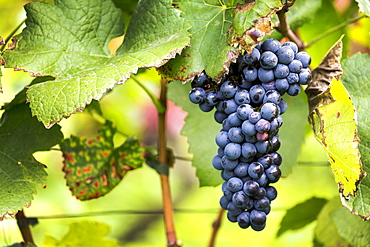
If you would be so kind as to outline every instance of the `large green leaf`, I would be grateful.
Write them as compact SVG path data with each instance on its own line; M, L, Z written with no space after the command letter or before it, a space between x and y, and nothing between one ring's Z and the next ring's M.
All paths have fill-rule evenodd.
M169 86L168 97L183 109L188 115L185 119L185 124L182 130L183 135L187 136L189 145L189 153L193 154L193 159L192 163L196 170L196 174L199 179L200 186L215 186L221 184L223 181L220 176L220 172L213 168L212 163L212 159L217 153L217 146L215 142L215 137L221 128L220 124L216 123L213 117L213 112L205 113L200 110L198 106L192 103L188 100L188 94L191 89L190 83L183 85L178 81L173 81Z
M208 75L215 78L217 80L221 79L223 71L227 68L230 61L236 58L237 51L233 47L240 47L247 48L254 44L258 41L253 39L249 36L258 33L258 40L262 39L265 34L271 31L270 19L277 9L281 7L281 2L278 0L264 0L248 1L249 3L240 0L226 1L210 0L206 1L200 0L181 0L173 2L182 12L182 16L191 23L192 27L190 31L192 35L191 46L186 48L183 52L160 69L161 73L170 79L187 80L193 77L198 73L205 69Z
M64 161L64 165L63 169L67 183L73 195L80 200L87 200L97 198L105 195L111 191L121 181L128 171L141 167L144 160L144 150L139 141L135 139L128 139L120 146L115 149L113 139L116 129L109 120L102 128L97 138L91 140L74 136L63 141L60 145L63 153Z
M317 217L324 205L327 203L327 199L312 197L304 202L300 203L289 209L288 209L281 222L280 227L277 233L277 237L278 237L288 230L296 230L302 228L316 220Z
M28 91L28 98L33 114L48 127L79 110L81 110L94 99L99 99L106 91L117 83L124 83L131 73L135 73L139 67L158 67L181 51L189 42L188 32L189 26L180 16L180 12L171 6L171 0L146 0L140 1L133 15L122 45L117 51L116 55L112 55L106 46L112 38L122 35L123 25L120 12L110 0L105 1L85 0L81 1L67 0L56 0L54 5L41 2L33 2L25 6L27 14L26 28L14 40L11 50L5 50L4 57L7 62L6 66L29 71L34 75L50 75L57 77L55 81L38 84L30 87Z
M343 73L339 63L341 55L341 41L338 41L334 47L330 50L321 63L312 73L312 80L306 90L309 100L310 112L309 119L316 138L322 145L328 157L335 179L339 186L340 193L344 197L354 196L357 189L357 185L364 175L362 168L358 146L359 141L357 134L355 110L352 101L342 83L336 80Z
M69 231L65 234L61 240L59 240L49 235L46 235L43 242L43 247L65 247L76 246L103 247L118 247L119 245L116 239L110 239L105 236L110 233L109 225L103 222L83 221L70 223L70 227Z
M31 112L27 104L25 104L25 91L23 91L23 104L13 104L5 110L1 118L0 133L0 190L0 220L5 213L14 213L21 209L30 205L33 198L33 194L36 194L38 188L45 188L47 175L44 169L44 165L40 163L34 158L32 154L37 151L46 151L61 141L63 136L58 125L48 130L40 123L36 119L31 117Z
M370 55L358 53L351 57L344 60L342 64L344 72L342 79L344 85L348 91L352 99L356 109L357 115L357 128L360 141L359 146L363 167L367 175L359 184L357 193L355 197L348 200L343 200L343 203L353 212L367 219L370 218L370 154L370 97L369 93L370 89L370 69L368 65L370 64Z

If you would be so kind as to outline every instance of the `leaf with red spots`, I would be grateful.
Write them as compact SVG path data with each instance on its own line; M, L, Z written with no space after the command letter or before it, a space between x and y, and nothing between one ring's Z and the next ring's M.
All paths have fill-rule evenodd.
M63 169L68 186L76 198L80 200L87 200L97 198L103 196L111 191L122 179L128 171L141 167L144 160L143 156L144 150L139 141L132 138L125 141L122 145L117 148L114 147L113 139L116 129L111 122L107 122L102 128L98 137L90 140L80 137L72 136L61 144L64 160L64 165Z

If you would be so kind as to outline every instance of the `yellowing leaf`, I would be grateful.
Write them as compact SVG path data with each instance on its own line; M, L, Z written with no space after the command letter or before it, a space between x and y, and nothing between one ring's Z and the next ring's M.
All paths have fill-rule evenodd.
M328 92L333 100L332 101L317 107L311 113L309 118L317 140L322 144L328 157L336 181L339 185L341 193L345 197L354 195L357 189L357 185L364 175L360 158L360 154L358 148L359 140L357 136L356 115L353 103L348 93L342 83L333 78Z

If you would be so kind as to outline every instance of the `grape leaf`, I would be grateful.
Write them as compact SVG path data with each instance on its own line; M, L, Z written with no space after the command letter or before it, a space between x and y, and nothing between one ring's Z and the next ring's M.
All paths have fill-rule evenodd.
M345 197L354 196L357 189L357 185L364 175L360 158L360 153L358 149L358 141L355 111L352 101L342 83L334 79L339 77L342 73L339 61L341 53L341 41L339 41L329 52L318 67L312 73L312 80L308 86L306 92L309 98L310 112L309 119L316 138L322 145L328 157L334 176L335 180L338 184L341 195Z
M128 139L120 146L115 149L113 139L116 129L111 122L107 121L100 131L99 135L96 139L90 140L73 136L65 140L60 144L64 159L64 165L63 169L67 183L74 196L80 200L87 200L97 198L105 195L111 191L123 178L128 171L141 167L144 160L143 158L144 150L139 141L135 139Z
M365 15L370 16L370 4L369 0L357 0L355 1L359 3L358 4L360 12L364 13Z
M315 240L321 243L325 246L335 246L348 247L353 246L339 235L337 226L334 222L334 218L332 216L333 212L341 206L339 198L336 195L334 198L327 202L321 210L317 218L317 225L315 229ZM347 215L351 215L348 212L347 210ZM348 224L352 226L352 224Z
M261 0L251 1L247 4L243 1L225 1L211 0L207 1L199 0L181 0L173 2L182 12L182 16L191 23L192 27L190 31L192 35L191 42L191 46L188 47L179 55L160 68L161 74L169 79L186 81L191 79L205 69L208 75L218 81L222 78L223 70L229 68L230 61L235 60L238 53L234 47L240 46L247 48L258 42L249 37L249 35L255 35L254 32L258 32L258 40L262 39L265 34L271 32L270 21L271 15L281 6L281 2L277 0ZM228 46L229 42L232 46Z
M13 104L5 110L1 118L0 133L0 189L0 220L7 214L12 214L30 205L33 198L33 194L36 194L38 188L44 188L46 185L46 179L47 175L44 169L44 165L37 161L32 155L35 151L46 151L61 141L63 137L59 126L55 126L49 130L45 129L42 124L38 122L36 118L32 118L30 109L25 102L25 91L23 91L23 104Z
M348 91L352 99L356 109L358 125L358 135L360 140L359 147L363 167L367 175L360 183L358 186L356 197L343 200L344 205L350 209L354 213L369 220L370 216L370 155L369 151L370 143L370 126L369 122L370 110L370 97L368 93L369 92L370 78L370 69L368 65L370 64L370 55L358 53L351 57L344 60L342 64L344 72L342 79L344 85Z
M69 231L65 234L61 240L59 240L47 234L44 238L42 246L47 247L63 247L78 246L101 247L119 247L117 240L107 238L106 236L110 232L109 225L103 222L86 221L72 222L69 227Z
M189 153L193 154L193 159L192 164L196 169L196 174L199 179L200 186L217 186L223 182L220 175L220 171L215 170L212 165L212 159L217 153L217 146L215 142L215 137L222 127L217 123L214 120L212 112L207 113L201 112L198 106L192 103L188 99L188 94L191 89L190 83L183 85L178 81L175 81L170 83L168 89L168 96L176 105L181 106L184 111L188 113L188 115L185 119L185 124L182 130L182 134L188 138L189 148Z
M114 56L107 48L108 43L112 38L122 35L123 27L120 10L116 8L111 1L104 1L86 0L82 1L66 0L56 0L54 5L41 2L34 2L24 5L27 13L26 27L21 34L13 38L12 48L3 52L8 67L30 71L32 75L50 75L57 78L53 81L30 86L27 94L33 114L48 127L79 110L81 110L94 99L99 99L109 89L117 83L124 83L131 73L135 73L139 67L158 67L181 51L189 42L188 32L189 26L180 16L180 12L171 6L171 0L148 0L140 1L133 15L123 43Z
M277 237L281 236L285 232L289 230L296 230L302 228L316 220L317 217L323 207L327 203L327 199L312 197L304 202L300 203L289 209L288 209L281 222L280 227L277 233Z
M307 102L307 98L302 92L299 96L293 97L284 97L284 98L288 104L288 109L282 116L284 122L279 132L279 139L281 142L281 146L278 152L280 153L283 159L283 163L280 167L282 171L282 175L286 177L292 172L293 166L297 164L297 160L299 155L301 151L301 146L303 145L305 138L306 127L308 126L307 115L308 115Z

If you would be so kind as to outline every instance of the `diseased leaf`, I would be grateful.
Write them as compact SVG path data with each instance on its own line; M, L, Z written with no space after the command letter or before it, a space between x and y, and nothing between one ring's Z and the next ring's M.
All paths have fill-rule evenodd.
M191 89L190 83L183 85L179 81L175 81L170 83L168 89L168 96L176 105L181 106L184 111L188 113L188 115L185 119L185 124L182 130L182 134L188 138L189 148L189 153L193 154L193 159L192 164L196 169L196 174L199 179L200 186L217 186L223 182L220 175L220 171L215 170L212 165L212 159L217 153L217 146L215 142L215 137L222 127L217 123L214 120L212 112L207 113L201 112L198 106L192 103L188 99L188 94Z
M367 0L357 0L355 1L359 3L358 4L360 11L361 12L368 16L370 16L370 2Z
M349 58L345 59L342 64L344 72L342 79L344 85L348 91L355 106L357 115L358 129L358 135L360 140L359 147L363 168L367 175L364 179L361 180L358 186L358 190L354 198L351 197L346 200L342 200L344 205L350 209L353 213L357 214L366 219L370 219L370 154L369 150L370 146L370 97L368 93L370 88L370 69L368 65L370 64L370 55L358 53Z
M306 91L309 98L310 112L309 119L316 138L322 145L328 157L334 176L336 182L338 183L341 195L345 197L354 196L357 189L357 185L364 175L362 168L358 146L359 140L357 134L355 110L350 97L341 82L334 79L339 77L342 73L339 61L341 53L341 40L329 52L318 67L312 73L312 80Z
M78 221L70 224L70 228L68 232L67 232L60 241L50 235L46 235L43 242L43 247L65 247L76 246L103 247L119 247L117 240L107 238L106 235L108 235L110 226L103 222L85 221Z
M108 49L108 43L112 38L122 35L123 27L120 10L116 8L111 1L104 1L86 0L82 1L66 0L56 0L54 5L41 2L32 2L25 6L27 14L26 27L19 36L13 39L12 49L4 52L7 67L29 71L34 75L50 75L56 77L54 81L31 86L27 94L33 114L48 127L82 109L94 99L99 100L105 92L117 83L124 83L131 73L136 73L138 68L158 67L181 51L189 42L188 32L189 26L180 16L180 12L172 7L170 0L146 0L140 1L133 15L122 45L113 56Z
M264 0L248 1L249 3L240 0L234 1L225 1L211 0L207 1L199 0L181 0L179 1L174 1L174 5L182 11L182 15L192 26L190 31L192 35L191 44L179 55L160 68L161 74L171 80L177 80L188 81L203 70L216 81L220 80L224 71L228 69L230 62L235 60L239 52L234 47L242 47L245 49L249 48L258 41L251 39L250 35L254 37L257 34L260 41L265 34L271 32L270 18L281 5L281 2L277 0ZM230 28L232 24L235 28Z
M59 126L55 126L49 130L45 129L43 125L37 121L37 119L31 117L31 111L25 103L25 93L23 90L23 104L11 104L12 107L7 107L1 118L0 129L0 189L0 220L7 214L12 214L30 205L34 194L36 194L38 188L42 188L46 187L47 174L44 169L44 165L37 161L32 154L37 151L46 151L61 141L63 137Z
M296 230L302 228L316 220L317 217L323 207L327 203L327 199L312 197L304 202L300 203L289 209L287 211L280 224L280 227L277 233L277 237L281 236L285 232L289 230Z
M100 131L99 135L96 139L90 140L73 136L65 141L60 145L63 153L64 161L64 165L63 169L67 183L74 196L80 200L87 200L97 198L105 195L111 191L121 181L128 171L141 167L144 160L143 158L144 150L139 141L134 139L128 139L118 148L114 147L113 139L116 129L111 122L107 122Z

